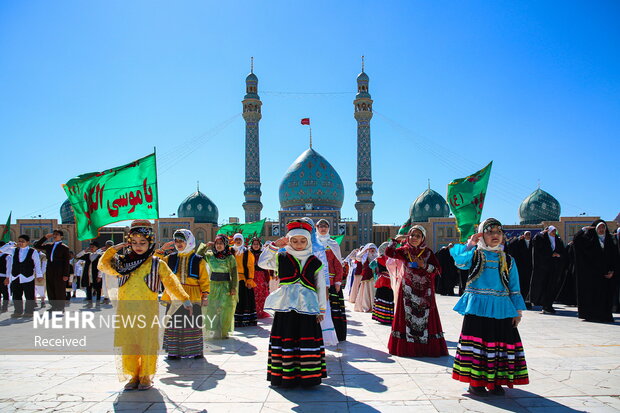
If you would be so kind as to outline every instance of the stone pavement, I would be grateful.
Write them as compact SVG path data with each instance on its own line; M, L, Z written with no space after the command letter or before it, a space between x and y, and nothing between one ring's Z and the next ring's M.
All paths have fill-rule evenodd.
M530 311L525 314L520 330L525 348L531 384L507 390L505 397L473 398L466 393L466 385L451 379L450 372L462 318L451 309L458 298L437 296L437 300L450 353L449 357L414 359L395 357L385 353L390 329L371 320L370 314L349 312L349 340L338 347L327 351L328 377L321 386L311 389L272 389L266 380L266 365L270 319L257 327L241 329L230 339L211 343L204 361L167 361L160 356L155 389L142 392L121 392L122 384L116 378L114 356L60 356L50 355L28 356L0 356L0 411L127 412L299 412L459 412L464 411L487 412L497 411L520 412L620 412L620 325L586 323L577 319L575 309L556 306L559 314L552 316Z

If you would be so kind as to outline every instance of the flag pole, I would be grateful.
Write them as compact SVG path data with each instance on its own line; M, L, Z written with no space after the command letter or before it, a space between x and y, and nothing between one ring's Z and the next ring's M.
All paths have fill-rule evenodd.
M309 136L310 148L312 148L312 130L310 125L309 127Z

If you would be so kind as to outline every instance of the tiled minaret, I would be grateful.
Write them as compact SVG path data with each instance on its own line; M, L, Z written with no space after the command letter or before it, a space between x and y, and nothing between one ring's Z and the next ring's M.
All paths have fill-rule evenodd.
M357 180L356 184L357 188L356 192L357 200L355 206L358 212L358 245L363 245L373 241L372 231L373 225L373 210L375 205L372 199L373 192L372 185L371 160L370 121L373 115L372 110L372 100L368 91L369 79L368 75L364 72L364 57L362 57L362 71L357 78L357 88L358 92L354 101L354 116L357 122Z
M245 188L244 192L245 200L243 207L245 211L245 222L252 222L260 220L261 211L263 206L260 200L262 193L260 189L261 185L260 178L259 126L259 122L261 118L261 107L262 103L257 93L258 83L258 78L253 72L253 59L252 57L251 72L246 78L246 94L242 102L243 106L243 117L246 123L245 136L245 180L244 184Z

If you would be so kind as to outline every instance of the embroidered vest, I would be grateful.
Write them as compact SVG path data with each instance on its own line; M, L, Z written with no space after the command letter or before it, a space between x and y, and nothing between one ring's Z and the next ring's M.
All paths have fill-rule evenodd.
M187 276L195 279L199 279L199 274L200 262L202 258L194 253L187 257L187 266L188 264L187 272ZM168 264L171 269L175 274L179 274L179 270L178 266L180 261L178 253L175 252L168 257Z
M159 293L161 284L161 280L158 269L159 267L159 259L156 257L152 257L152 262L151 271L143 278L150 290L156 293ZM118 281L119 287L122 287L128 280L132 274L130 273L119 278Z
M302 269L300 269L300 262L294 257L286 252L278 254L278 275L281 285L293 284L299 282L305 287L310 289L316 292L315 274L322 266L321 262L315 255L310 255Z

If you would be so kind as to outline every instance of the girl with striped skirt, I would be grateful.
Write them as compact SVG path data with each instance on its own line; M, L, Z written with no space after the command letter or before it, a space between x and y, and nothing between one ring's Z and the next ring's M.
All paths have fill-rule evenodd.
M312 253L311 226L308 222L301 220L293 220L287 226L287 237L280 238L263 251L259 259L259 266L264 269L277 271L281 286L268 296L264 308L275 312L270 338L267 378L274 386L292 387L297 385L308 386L319 385L326 375L325 354L320 323L324 318L326 307L326 289L325 276L321 273L322 265L321 260ZM278 252L283 246L286 251Z
M240 233L233 235L233 248L237 265L238 283L238 302L236 308L234 319L235 327L257 326L257 318L255 296L254 288L256 287L254 279L255 258L245 245L244 236Z
M383 324L391 325L394 317L394 294L391 285L390 275L387 268L387 261L388 257L384 255L387 247L389 243L385 242L379 246L379 252L380 256L375 260L376 265L375 270L377 277L375 284L376 291L374 300L372 318L373 319Z
M481 396L487 395L487 388L491 394L504 395L503 385L511 387L530 383L523 348L517 327L521 320L521 312L526 309L520 290L518 271L513 259L503 251L502 245L503 233L501 223L492 217L479 224L477 234L472 235L466 245L456 244L450 251L459 269L470 270L464 294L453 309L463 315L464 319L453 368L453 379L469 383L469 392Z
M162 258L173 272L192 301L193 309L192 316L183 308L170 304L170 299L167 291L163 294L161 300L168 303L168 314L171 314L170 325L164 332L163 349L168 352L168 360L183 358L203 358L203 345L204 345L201 320L202 310L201 306L206 306L209 290L209 277L205 262L202 257L194 253L195 245L195 238L191 231L186 229L180 229L174 232L174 241L164 244L163 249L174 246L176 251Z
M341 253L339 244L335 240L331 238L329 231L330 225L328 221L324 219L320 219L317 223L316 228L317 232L316 237L318 241L325 249L326 258L329 276L328 292L330 313L337 338L338 341L345 341L347 333L347 326L345 306L342 286L343 272Z

